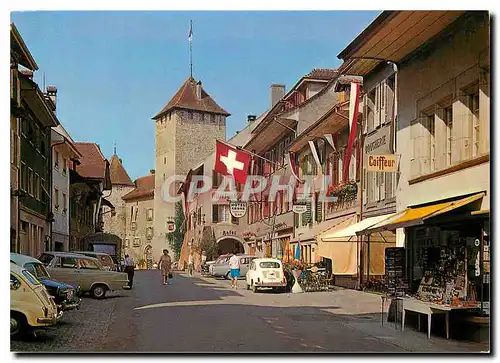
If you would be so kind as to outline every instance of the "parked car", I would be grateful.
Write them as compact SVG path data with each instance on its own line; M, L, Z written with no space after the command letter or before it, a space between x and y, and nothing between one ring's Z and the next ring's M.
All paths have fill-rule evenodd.
M284 272L282 263L280 260L272 258L259 258L252 260L246 276L246 281L247 289L252 289L255 293L260 288L271 288L278 291L284 291L287 285L287 281Z
M54 325L57 323L58 318L62 316L62 311L58 315L57 307L45 288L29 271L11 261L10 266L10 333L13 338L18 338L24 336L31 330L35 328L42 328Z
M221 255L218 257L216 259L213 263L209 265L209 273L212 277L214 270L213 269L216 264L221 264L228 261L231 255L232 254L223 254L225 255Z
M26 269L42 283L53 298L59 311L63 311L75 309L78 309L81 301L79 297L80 289L78 286L56 281L51 278L44 265L38 260L32 257L15 253L11 253L10 257L10 261Z
M126 273L110 271L106 271L98 260L84 255L66 252L44 252L38 258L46 267L51 276L56 280L75 285L79 285L83 293L89 293L94 298L103 299L108 291L123 289L128 289L128 278Z
M229 255L222 259L218 262L214 263L212 269L212 275L216 277L223 277L229 280L230 276L230 272L229 261L232 255ZM240 259L240 278L244 278L247 272L251 261L257 257L249 255L237 255Z
M71 253L81 254L87 256L95 258L99 260L103 266L105 270L112 271L117 271L117 265L113 260L111 256L105 253L100 252L86 251L72 251Z

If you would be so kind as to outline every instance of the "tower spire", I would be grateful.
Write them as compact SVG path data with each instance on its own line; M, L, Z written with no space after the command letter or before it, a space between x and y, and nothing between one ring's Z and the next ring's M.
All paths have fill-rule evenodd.
M114 142L114 153L116 156L116 142Z
M192 51L192 43L193 33L192 24L192 20L190 20L190 24L189 39L189 45L190 63L190 75L191 79L193 75L193 70Z

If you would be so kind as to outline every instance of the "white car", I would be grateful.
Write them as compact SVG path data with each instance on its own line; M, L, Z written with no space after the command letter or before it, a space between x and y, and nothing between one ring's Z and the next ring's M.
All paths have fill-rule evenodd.
M282 262L280 260L272 258L259 258L252 260L246 276L247 289L251 288L255 293L260 288L270 288L277 290L284 291L286 287L287 283L283 268Z

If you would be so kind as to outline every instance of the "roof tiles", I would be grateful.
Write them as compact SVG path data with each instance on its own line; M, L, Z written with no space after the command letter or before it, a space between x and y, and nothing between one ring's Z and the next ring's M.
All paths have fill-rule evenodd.
M92 178L100 178L105 179L106 175L106 170L107 160L103 155L100 149L98 144L92 143L78 142L74 144L75 146L82 156L79 160L81 164L77 166L76 170L79 175L83 177Z
M151 174L146 176L139 178L135 180L135 184L136 188L122 197L122 199L126 201L129 200L138 199L136 198L152 197L154 196L155 180L155 174Z
M124 168L121 161L117 155L113 154L110 161L110 173L111 183L114 185L127 185L132 186L134 185L131 180L128 174Z

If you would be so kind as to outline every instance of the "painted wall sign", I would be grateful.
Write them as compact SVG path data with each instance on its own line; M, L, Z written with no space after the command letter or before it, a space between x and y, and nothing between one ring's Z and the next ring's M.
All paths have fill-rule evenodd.
M244 217L247 211L247 203L245 202L235 202L231 201L229 205L231 215L236 218L239 218Z
M236 232L234 231L223 231L222 234L224 236L236 236Z
M365 151L365 155L372 154L387 154L391 153L391 136L390 132L391 130L390 126L385 126L378 130L373 134L366 137L364 144Z
M389 154L385 155L368 155L368 162L366 167L367 171L378 172L397 172L398 164L397 156L393 154Z
M307 205L305 204L294 204L292 207L293 212L297 214L301 214L306 212L307 210Z

